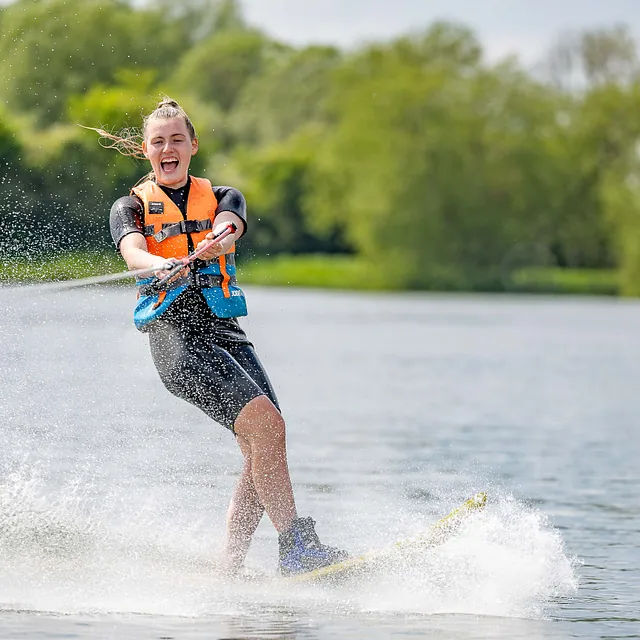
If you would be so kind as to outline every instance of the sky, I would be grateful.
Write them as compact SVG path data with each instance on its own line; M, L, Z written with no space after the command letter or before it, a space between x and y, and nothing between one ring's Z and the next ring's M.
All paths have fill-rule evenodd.
M423 29L436 20L445 19L459 22L471 28L480 39L488 58L493 61L516 53L524 63L537 63L565 32L627 24L640 42L640 0L239 0L249 22L261 28L280 40L296 45L305 45L313 43L333 44L345 48L352 48L363 43L388 39L412 31ZM7 5L12 0L0 0L0 5ZM144 4L144 0L132 0L138 4Z
M480 39L489 59L496 60L511 54L517 54L524 63L536 63L565 32L626 23L636 37L640 37L640 0L240 0L248 20L281 40L298 45L313 43L328 43L350 48L367 41L386 39L414 30L423 29L437 19L447 19L462 23L473 29Z

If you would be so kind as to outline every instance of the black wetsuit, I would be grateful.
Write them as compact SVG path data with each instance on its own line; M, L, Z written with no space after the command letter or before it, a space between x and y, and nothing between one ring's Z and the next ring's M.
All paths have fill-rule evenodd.
M267 375L244 331L235 318L219 318L211 312L200 290L189 286L160 317L147 325L144 330L149 334L152 357L162 382L171 393L195 405L216 421L233 431L233 426L240 411L251 399L266 394L278 408L278 402ZM131 233L143 233L143 206L140 199L132 195L119 198L112 207L110 217L111 234L118 249L123 237ZM239 191L230 187L212 187L218 203L217 211L231 211L243 220L246 229L246 201ZM179 190L161 187L185 216L190 182Z

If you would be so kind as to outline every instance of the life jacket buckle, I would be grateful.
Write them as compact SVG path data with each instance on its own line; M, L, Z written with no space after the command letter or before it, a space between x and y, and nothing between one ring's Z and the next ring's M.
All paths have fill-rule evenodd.
M185 220L180 222L180 229L181 233L186 234L196 233L200 231L203 225L201 221L197 220Z

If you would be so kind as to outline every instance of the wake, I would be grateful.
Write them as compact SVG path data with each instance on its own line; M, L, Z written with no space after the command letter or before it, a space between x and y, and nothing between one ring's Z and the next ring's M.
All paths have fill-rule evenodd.
M245 614L247 610L256 611L291 608L327 614L401 614L406 615L467 614L542 619L557 600L570 595L577 589L576 560L567 556L561 536L540 512L509 497L490 494L487 507L464 522L455 536L411 560L339 585L296 585L276 576L273 551L258 543L252 551L252 579L231 579L222 573L219 561L220 549L211 546L216 537L204 523L189 523L169 519L153 509L128 511L124 501L100 499L89 483L78 481L51 494L32 467L7 473L0 485L0 609L6 611L38 611L61 614L101 612L190 617Z

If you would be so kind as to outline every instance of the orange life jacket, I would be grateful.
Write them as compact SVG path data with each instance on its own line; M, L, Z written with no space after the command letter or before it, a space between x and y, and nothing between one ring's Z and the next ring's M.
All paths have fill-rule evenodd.
M190 176L191 181L186 208L186 220L179 208L155 182L148 180L132 189L132 193L143 202L143 231L149 253L166 258L183 258L203 240L213 227L218 203L209 180ZM235 243L225 254L209 261L199 261L191 266L191 280L194 285L200 287L212 311L219 317L234 317L246 315L246 304L242 290L237 286L235 263ZM153 294L141 293L134 314L135 325L140 328L161 315L171 303L187 286L182 280L178 280L164 291ZM146 286L146 281L139 281L139 285Z
M212 228L218 203L209 181L203 178L189 177L191 181L186 209L187 213L186 221L178 207L155 182L148 180L132 189L132 193L139 197L144 206L143 223L148 252L166 258L183 258L189 253L188 236L193 242L193 248L201 241Z

